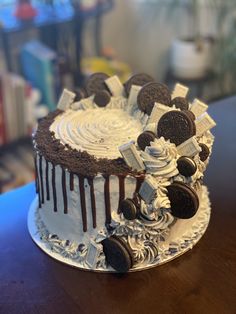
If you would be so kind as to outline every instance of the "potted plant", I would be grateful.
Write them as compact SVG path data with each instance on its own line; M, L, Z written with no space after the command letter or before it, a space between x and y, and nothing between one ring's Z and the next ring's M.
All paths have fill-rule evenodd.
M187 16L189 23L187 26L189 32L189 36L184 38L177 38L172 42L170 56L170 64L173 75L183 79L197 79L205 76L210 69L211 63L210 61L212 52L212 39L207 38L201 34L201 16L202 8L206 9L208 5L212 5L217 0L206 0L204 3L200 0L170 0L166 3L167 7L167 11L173 18L173 13L178 11L179 8L187 10ZM178 15L176 20L179 24L183 20L183 16ZM184 19L184 20L186 24L186 19Z
M219 86L219 90L220 94L225 96L228 95L235 94L236 90L236 73L234 69L236 68L236 1L232 0L227 0L226 2L222 3L221 8L217 17L218 32L218 36L215 47L215 55L214 53L215 60L214 64L216 65L215 69L218 79Z

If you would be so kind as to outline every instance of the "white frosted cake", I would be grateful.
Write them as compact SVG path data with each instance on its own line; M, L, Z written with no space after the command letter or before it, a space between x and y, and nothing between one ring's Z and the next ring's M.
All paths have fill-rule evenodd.
M147 74L136 74L123 85L116 76L110 77L102 73L95 73L86 82L85 87L78 100L73 92L64 90L58 104L58 109L41 121L34 136L37 198L32 206L29 217L29 224L33 238L37 236L39 246L50 255L66 263L86 270L124 272L145 269L165 262L183 253L197 242L205 231L209 222L210 208L207 189L203 184L203 177L212 149L214 138L210 130L216 124L206 112L208 106L196 98L191 104L187 99L188 88L178 83L171 93L165 85L156 82Z

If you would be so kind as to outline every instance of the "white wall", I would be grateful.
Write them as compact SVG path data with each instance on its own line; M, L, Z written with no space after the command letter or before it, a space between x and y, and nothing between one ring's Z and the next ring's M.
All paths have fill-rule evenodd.
M191 19L184 8L181 12L181 18L178 18L176 23L172 23L176 19L170 14L164 11L160 12L159 7L140 0L116 0L114 10L105 15L103 19L103 47L109 46L113 47L117 54L118 58L130 64L133 70L137 72L143 71L152 75L157 79L162 79L167 67L169 49L173 38L177 36L188 36L192 25ZM212 12L203 8L201 15L202 16L201 25L201 33L208 35L214 33L213 24L214 24ZM84 39L85 41L85 55L93 55L93 51L91 43L91 36L92 22L88 23Z

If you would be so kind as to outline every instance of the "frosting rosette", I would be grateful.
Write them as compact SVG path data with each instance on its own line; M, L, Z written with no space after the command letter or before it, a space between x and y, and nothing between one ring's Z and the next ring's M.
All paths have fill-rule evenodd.
M144 152L141 152L141 156L145 165L146 172L151 174L155 176L161 176L165 178L170 178L178 174L177 163L177 151L176 146L168 141L167 141L162 137L158 139L155 139L150 145L146 147Z

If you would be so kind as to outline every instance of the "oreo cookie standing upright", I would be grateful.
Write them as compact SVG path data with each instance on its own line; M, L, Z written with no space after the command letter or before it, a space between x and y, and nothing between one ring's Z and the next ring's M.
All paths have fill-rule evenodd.
M133 265L134 261L133 260L133 256L132 251L129 245L121 238L117 236L113 235L108 238L102 241L103 249L103 251L105 255L107 263L118 272L123 273L127 272Z
M144 85L139 92L137 97L137 101L139 109L149 115L151 114L153 107L155 103L156 102L160 103L164 105L170 106L171 102L171 95L167 86L163 84L155 82L151 82Z
M192 158L185 156L181 156L177 161L177 167L178 169L180 174L186 177L190 177L190 176L194 175L197 170L197 166L195 162Z
M128 79L124 84L124 87L127 95L129 95L132 85L142 86L150 82L153 82L154 80L150 75L143 73L137 73L139 74L135 74Z
M172 99L171 102L171 106L175 106L177 108L181 110L188 110L189 108L189 104L187 99L183 97L176 97Z
M133 220L137 218L137 210L136 205L135 205L133 200L129 198L127 198L123 200L120 205L119 211L123 213L125 219L129 220Z
M93 95L102 90L107 90L108 92L108 89L104 81L110 77L106 74L101 72L97 72L88 77L88 78L85 84L85 88L87 92L88 96L89 96Z
M202 143L199 144L199 145L201 149L201 152L199 154L200 160L204 162L209 156L210 155L210 151L207 145Z
M169 140L177 146L184 142L196 134L196 127L194 122L185 112L176 110L172 110L164 114L160 119L157 126L157 133L158 137L162 137L162 136L167 140Z
M173 182L172 184L167 187L168 195L171 205L171 212L174 217L182 219L188 219L194 216L196 213L198 209L199 205L199 200L198 196L194 190L194 189L187 185L181 182Z
M143 150L144 151L146 147L146 146L150 146L150 143L154 141L156 139L156 135L153 132L149 131L143 131L145 132L141 133L137 139L137 141L139 148Z

